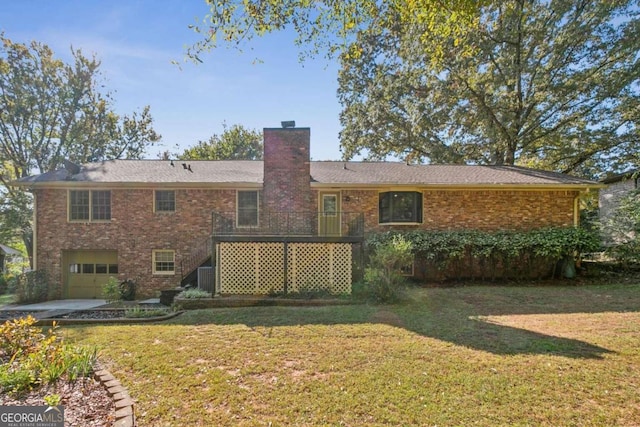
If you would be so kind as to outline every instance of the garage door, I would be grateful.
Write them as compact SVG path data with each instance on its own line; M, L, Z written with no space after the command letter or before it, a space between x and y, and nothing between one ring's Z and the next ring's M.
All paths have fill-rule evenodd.
M66 298L77 299L81 299L102 298L102 286L108 281L110 276L117 277L118 272L117 251L111 251L98 250L94 251L64 251L63 256L66 277L65 282L66 286L65 291Z

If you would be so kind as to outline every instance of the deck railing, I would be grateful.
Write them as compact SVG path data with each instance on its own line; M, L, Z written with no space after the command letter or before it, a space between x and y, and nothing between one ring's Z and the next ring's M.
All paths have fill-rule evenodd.
M321 212L260 212L257 217L244 215L239 219L236 212L212 212L212 235L243 235L266 236L329 236L360 237L364 236L364 215L359 212L339 212L328 214Z

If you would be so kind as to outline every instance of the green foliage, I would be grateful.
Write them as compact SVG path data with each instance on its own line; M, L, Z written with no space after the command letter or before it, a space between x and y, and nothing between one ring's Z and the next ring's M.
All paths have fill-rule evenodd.
M138 305L138 306L127 308L125 310L125 318L140 318L159 317L167 315L169 312L169 310L165 308L144 308Z
M120 284L117 278L111 276L108 280L102 287L102 295L104 299L105 299L107 303L119 303L123 300L120 288Z
M343 108L341 115L341 147L346 160L364 152L370 160L394 156L409 160L439 163L514 164L593 177L604 171L626 170L625 166L637 161L638 106L640 99L637 83L640 43L639 10L635 1L548 2L507 0L489 2L481 8L477 31L450 35L431 31L428 24L417 20L401 25L403 14L390 10L381 20L384 30L359 32L357 40L361 55L343 60L339 75L338 95ZM436 47L446 51L440 56Z
M55 394L48 395L44 397L45 404L46 404L51 407L55 407L59 405L62 399L62 397L58 394L53 393Z
M238 124L234 125L229 128L223 122L223 133L220 135L215 134L206 141L199 141L197 145L193 147L185 149L183 153L177 157L183 160L261 160L263 154L262 133L256 130L249 130Z
M442 271L458 263L467 264L456 269L459 274L470 274L470 267L473 262L480 266L480 277L496 279L501 265L504 271L501 276L517 278L527 278L541 265L553 266L559 261L567 257L573 257L581 253L596 251L600 246L598 234L580 228L568 227L566 228L549 228L526 231L508 231L486 232L474 230L445 231L417 230L400 233L395 231L370 235L367 244L375 249L386 244L401 235L411 244L413 253L420 259Z
M64 377L71 381L89 376L92 371L97 357L95 348L88 348L66 345L57 333L58 328L55 323L46 333L36 326L36 319L30 316L9 320L0 326L0 383L0 387L3 392L20 393L27 391L34 387L55 382Z
M396 302L402 298L403 293L406 283L405 279L400 272L401 268L409 264L413 261L412 247L412 242L399 234L391 236L384 241L371 242L372 252L369 257L369 264L365 269L363 283L363 289L356 293L363 294L369 299L377 303L391 303Z
M57 59L49 47L36 41L26 44L12 41L0 33L0 225L14 236L24 240L27 252L31 254L32 232L30 224L32 217L32 197L30 193L8 184L12 181L37 173L50 172L61 167L65 159L78 163L120 158L141 158L149 145L161 138L153 129L149 106L126 117L115 114L112 94L103 90L100 71L100 62L94 57L85 57L80 50L72 49L70 64Z
M444 2L437 0L421 0L382 2L371 0L332 0L306 1L276 0L271 1L249 0L243 2L219 1L207 2L210 10L199 25L189 26L203 38L187 49L187 56L193 60L201 62L202 53L217 48L222 44L241 49L250 39L286 29L293 30L297 35L294 43L300 50L300 60L323 53L329 58L340 55L344 58L358 57L360 50L355 37L361 33L376 33L392 31L395 27L419 23L423 24L431 33L455 38L475 28L475 17L479 6L487 1L455 0ZM435 44L432 48L440 55L447 51L445 45Z
M208 292L197 288L194 288L190 289L186 289L176 296L176 298L188 299L192 299L211 298L211 293Z
M603 232L612 243L607 249L607 254L620 262L623 266L628 267L634 264L640 264L640 190L636 190L623 197L618 206L609 218L603 220L602 227Z
M47 278L44 271L37 270L25 273L20 275L15 278L15 286L16 302L21 303L32 303L46 301L48 298L48 291Z

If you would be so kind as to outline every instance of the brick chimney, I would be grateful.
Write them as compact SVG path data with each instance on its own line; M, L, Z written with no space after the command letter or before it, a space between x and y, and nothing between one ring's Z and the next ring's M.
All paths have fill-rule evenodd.
M272 212L308 212L313 211L310 184L310 128L284 127L282 128L267 128L263 129L264 143L264 176L262 202L264 210Z

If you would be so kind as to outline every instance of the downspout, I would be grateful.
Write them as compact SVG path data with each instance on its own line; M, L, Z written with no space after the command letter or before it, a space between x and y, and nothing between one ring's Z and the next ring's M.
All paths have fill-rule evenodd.
M573 217L574 227L579 227L580 223L580 212L579 205L580 193L578 193L574 198Z
M34 272L38 269L37 264L37 247L38 249L37 238L38 235L37 230L38 225L37 222L37 214L38 210L37 205L38 198L37 197L37 193L33 192L34 197L33 198L33 224L32 229L33 227L32 234L33 232L32 241L32 268Z

